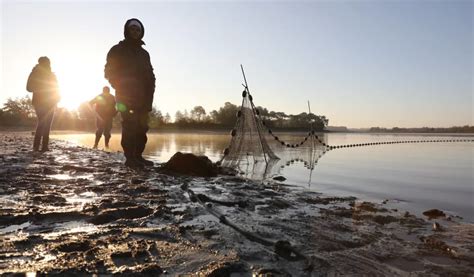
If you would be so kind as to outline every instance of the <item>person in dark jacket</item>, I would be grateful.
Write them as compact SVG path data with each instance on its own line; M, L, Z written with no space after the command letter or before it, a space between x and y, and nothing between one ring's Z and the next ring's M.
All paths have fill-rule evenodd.
M42 152L48 151L49 137L50 130L55 110L60 98L56 75L51 70L51 65L48 57L40 57L38 60L38 64L34 66L28 78L26 90L33 93L32 102L34 108L37 116L37 125L34 138L33 147L33 151L39 151L40 143Z
M94 148L98 148L97 147L103 133L105 140L105 147L108 148L111 136L111 132L113 119L117 112L115 107L116 103L115 98L110 92L110 88L107 86L105 86L102 93L90 101L89 102L90 105L94 106L96 113L96 125L97 129L95 135L96 135L95 139Z
M153 162L145 160L142 156L147 140L146 132L148 131L148 114L152 109L152 105L155 88L155 77L148 52L142 48L144 32L144 25L137 19L133 18L126 21L124 28L124 33L125 39L121 41L110 49L107 55L107 60L104 71L104 75L116 92L117 110L121 113L122 121L122 135L121 144L123 148L126 159L125 165L132 167L141 167L144 165L153 165Z

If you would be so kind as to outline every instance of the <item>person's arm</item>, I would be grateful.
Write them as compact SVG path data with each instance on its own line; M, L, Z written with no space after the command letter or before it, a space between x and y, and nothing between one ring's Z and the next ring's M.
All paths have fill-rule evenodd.
M116 108L116 102L115 97L112 97L113 107L113 112L114 110L113 116L115 116L118 112Z
M88 102L90 106L92 106L96 104L97 100L97 96L95 97Z
M27 81L26 89L28 92L32 92L32 93L37 90L38 86L37 81L37 73L35 69L37 67L35 67L30 74Z
M154 72L153 66L152 66L150 57L148 53L146 51L148 64L147 65L148 70L147 83L146 85L147 89L147 93L146 98L147 96L146 102L148 106L147 107L148 111L151 111L153 106L153 101L156 85L156 78Z
M149 55L147 52L148 56L148 61L150 70L149 75L150 73L150 85L149 85L151 92L152 98L153 96L155 91L156 85L156 77L154 73L154 69L151 63L151 60Z
M106 59L106 64L104 70L104 76L109 82L114 89L117 89L119 85L119 79L120 61L119 63L120 58L118 46L117 45L113 47L112 47L108 53Z
M51 81L52 79L51 86L51 92L53 95L53 100L54 104L58 104L60 102L61 98L59 90L59 87L56 75L55 74L51 72Z

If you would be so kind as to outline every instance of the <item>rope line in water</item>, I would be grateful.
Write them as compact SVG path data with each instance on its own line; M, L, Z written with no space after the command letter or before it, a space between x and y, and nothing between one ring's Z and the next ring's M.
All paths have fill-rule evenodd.
M356 147L370 146L377 145L393 144L410 143L429 143L450 142L474 142L474 140L466 139L452 139L450 140L413 140L393 141L380 142L364 143L355 144L339 145L335 146L327 145L327 146L330 150L333 149L343 148Z

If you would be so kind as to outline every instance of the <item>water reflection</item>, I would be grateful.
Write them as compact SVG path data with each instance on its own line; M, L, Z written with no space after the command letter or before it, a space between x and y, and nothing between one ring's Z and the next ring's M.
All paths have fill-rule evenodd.
M277 174L286 177L287 183L302 186L320 192L341 196L356 196L368 200L381 201L387 199L396 201L401 209L417 211L435 208L455 212L470 220L474 220L473 213L474 184L473 167L474 148L472 142L403 143L336 149L326 152L322 146L311 149L310 145L306 144L298 148L277 147L270 142L280 160L271 161L268 165L264 162L252 163L252 157L245 157L239 165L239 169L244 176L250 178L271 178ZM230 136L227 132L217 133L183 133L151 133L144 153L157 162L165 162L178 151L207 155L214 162L221 159L223 150L227 147L230 141ZM358 134L331 133L317 135L328 145L340 145L411 140L430 140L473 139L472 135L468 136L453 135L391 134ZM94 134L61 134L54 137L92 147L94 142ZM281 139L290 143L297 143L306 134L278 134ZM111 141L111 151L121 151L120 134L114 134Z
M177 152L184 152L207 156L214 162L221 160L223 156L223 151L228 145L230 141L230 135L226 132L202 132L198 133L184 132L179 133L154 133L148 134L148 141L144 153L148 157L158 162L165 162L173 155ZM256 159L252 156L242 156L242 159L234 163L226 165L236 167L244 177L259 180L271 178L279 174L286 167L298 162L311 172L317 162L327 150L320 144L312 146L310 142L298 148L288 148L273 140L269 140L269 145L275 152L279 159L275 160L269 160L267 164L263 159ZM94 134L77 133L75 134L56 134L52 137L65 140L84 146L93 147L94 143ZM120 134L113 134L110 142L108 151L123 151L120 142ZM281 139L291 144L299 142L305 134L286 134L280 135ZM318 134L319 138L327 143L327 134ZM308 175L309 183L312 177Z
M0 234L2 234L14 232L21 230L31 225L31 222L27 221L29 222L27 222L20 224L16 224L5 227L0 229Z
M278 155L278 159L271 159L266 162L262 157L245 156L239 160L223 163L226 165L234 167L238 169L241 175L247 178L259 180L269 179L281 174L282 171L287 167L297 166L306 169L308 178L308 183L311 183L312 173L319 159L326 153L327 149L321 145L316 145L297 148L292 148L280 147L277 145L273 148L276 155Z
M143 155L145 155L158 162L165 162L178 151L193 153L197 155L205 155L215 162L221 158L223 150L229 142L229 137L227 133L221 132L195 133L184 133L152 133L148 134L148 141ZM94 134L76 133L74 134L55 134L51 137L68 141L92 148L94 144ZM120 134L114 133L111 138L108 151L118 151L122 152L122 148L120 142L121 137ZM99 149L103 149L103 140L99 145Z

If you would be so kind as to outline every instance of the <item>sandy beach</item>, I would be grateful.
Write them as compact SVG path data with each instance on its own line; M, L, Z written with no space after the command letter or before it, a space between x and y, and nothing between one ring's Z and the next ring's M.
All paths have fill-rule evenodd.
M95 274L106 276L115 274L153 276L312 276L367 275L405 276L409 275L470 276L474 274L474 226L453 215L446 215L434 218L419 218L405 211L393 209L388 202L374 203L360 201L354 197L335 197L273 181L258 182L234 176L221 175L210 178L165 175L161 171L159 165L141 170L132 170L124 167L122 154L90 149L54 139L51 143L51 151L44 153L33 153L31 149L32 137L24 133L4 133L0 134L0 274L13 275L17 273L46 274Z

